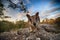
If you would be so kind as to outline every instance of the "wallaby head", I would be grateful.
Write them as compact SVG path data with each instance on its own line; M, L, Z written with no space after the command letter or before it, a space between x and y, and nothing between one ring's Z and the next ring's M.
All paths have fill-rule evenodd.
M39 23L40 23L39 13L38 11L35 15L31 16L28 14L26 15L28 19L29 24L36 27L38 24Z

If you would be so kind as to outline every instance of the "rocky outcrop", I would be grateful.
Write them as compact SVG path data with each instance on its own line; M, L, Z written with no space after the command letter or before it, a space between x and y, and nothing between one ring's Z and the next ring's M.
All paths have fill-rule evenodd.
M60 33L58 34L53 33L51 32L57 30L51 26L53 25L42 25L38 26L38 28L40 30L36 30L33 32L28 31L31 29L27 28L24 28L20 29L15 32L5 32L0 34L0 40L60 40ZM47 31L48 29L49 31L50 32Z

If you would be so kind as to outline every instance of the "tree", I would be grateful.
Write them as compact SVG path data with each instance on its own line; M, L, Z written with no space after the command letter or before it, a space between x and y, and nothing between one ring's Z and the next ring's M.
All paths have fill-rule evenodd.
M1 2L1 0L0 1L0 17L1 19L4 14L3 11L4 10L3 5Z
M10 7L14 9L17 8L21 9L21 11L28 12L27 7L25 6L23 1L21 0L19 0L19 2L20 6L19 6L16 4L11 1L13 0L6 0L9 1L10 5L7 6Z
M49 22L49 24L54 24L55 20L54 19L50 19Z
M57 19L56 17L55 24L57 24L59 27L60 23L60 17L58 17Z
M3 5L1 0L0 1L0 17L3 21L4 18L12 18L9 16L5 16L3 12L4 9L5 11L4 6L5 5Z

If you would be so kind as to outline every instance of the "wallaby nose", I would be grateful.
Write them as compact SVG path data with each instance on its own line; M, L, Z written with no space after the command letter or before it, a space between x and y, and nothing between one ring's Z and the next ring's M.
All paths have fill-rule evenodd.
M36 23L33 23L34 26L36 26Z

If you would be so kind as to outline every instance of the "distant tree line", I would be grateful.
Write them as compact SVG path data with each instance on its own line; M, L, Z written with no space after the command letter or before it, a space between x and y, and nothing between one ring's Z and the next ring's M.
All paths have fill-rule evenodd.
M55 18L57 19L49 19L47 18L45 19L40 23L45 24L43 23L48 24L55 24L60 25L60 17Z

